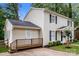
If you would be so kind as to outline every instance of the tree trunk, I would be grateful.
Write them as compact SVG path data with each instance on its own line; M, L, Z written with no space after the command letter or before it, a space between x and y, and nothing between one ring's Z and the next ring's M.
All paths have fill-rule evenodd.
M69 18L72 18L72 6L70 2L69 5Z

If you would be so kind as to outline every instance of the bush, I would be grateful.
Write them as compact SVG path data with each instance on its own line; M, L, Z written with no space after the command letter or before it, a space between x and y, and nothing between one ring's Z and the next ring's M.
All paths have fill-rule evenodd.
M72 40L69 41L72 42Z
M59 41L55 41L57 42L53 42L53 46L61 45L61 42Z
M54 42L56 41L51 42L51 40L48 44L49 47L54 46L61 45L61 42L59 41Z
M79 40L78 39L74 39L73 42L78 42Z
M59 41L57 41L57 45L61 45L61 42Z
M57 44L54 40L53 45L54 46L58 45Z
M53 43L51 40L48 44L49 48L50 47L54 44Z

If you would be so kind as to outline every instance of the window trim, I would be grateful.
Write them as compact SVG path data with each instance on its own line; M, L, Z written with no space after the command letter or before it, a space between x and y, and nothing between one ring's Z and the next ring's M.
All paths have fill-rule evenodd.
M51 13L50 15L50 24L51 22Z
M61 41L63 41L63 35L62 37L63 33L61 30Z
M54 23L57 24L57 16L55 15L56 16L52 16L50 13L50 23ZM54 17L53 21L55 22L52 22L52 17Z
M55 16L56 21L55 22L57 25L57 16Z
M49 32L49 39L51 42L51 29Z
M55 39L57 42L57 31L55 31Z
M71 26L72 28L72 21L67 20L69 21L67 21L67 26Z

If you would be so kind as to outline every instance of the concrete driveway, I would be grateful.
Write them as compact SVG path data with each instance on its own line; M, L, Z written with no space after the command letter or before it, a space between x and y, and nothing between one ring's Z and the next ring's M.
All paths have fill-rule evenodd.
M46 48L33 48L35 49L30 49L21 51L14 53L11 54L7 52L3 53L0 53L0 56L75 56L76 54L69 53L65 52L57 51Z

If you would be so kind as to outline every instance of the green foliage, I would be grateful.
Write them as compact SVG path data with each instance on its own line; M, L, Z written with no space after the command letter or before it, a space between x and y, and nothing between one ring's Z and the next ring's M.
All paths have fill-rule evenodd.
M70 37L71 31L70 30L66 30L64 31L66 36L69 37Z
M54 46L49 48L54 50L66 52L75 53L79 54L79 47L77 46L70 45L71 48L69 49L64 47L64 45L60 45L58 46Z
M54 46L61 45L61 42L60 41L56 41L56 43L54 40L53 45Z
M79 42L79 40L78 39L74 39L73 42Z
M49 48L50 47L54 44L53 43L51 40L48 44Z
M3 27L4 29L5 19L3 15L4 15L4 14L1 8L0 11L0 40L3 40L4 38L4 32Z
M0 47L0 53L7 52L8 52L8 48L6 48L2 47L1 49Z
M42 8L47 8L52 11L54 11L61 14L73 19L75 27L79 26L79 8L78 4L66 3L33 3L32 6L33 7L39 8L37 7Z
M49 47L54 46L60 45L63 44L59 41L52 41L54 42L50 41L48 44Z
M54 11L61 14L66 16L72 18L72 7L71 3L67 4L63 3L34 3L33 2L32 7L41 8L47 8L52 11Z
M5 7L1 7L0 5L0 40L3 40L4 38L4 29L3 31L4 27L6 18L11 19L19 20L18 11L18 4L16 3L10 3L12 4L9 3L5 5L7 6Z
M65 45L66 48L70 48L70 44L69 46L70 42L69 37L71 40L71 31L70 30L66 30L64 31L67 38Z
M19 20L18 9L19 11L19 5L16 3L8 3L6 8L5 11L7 13L6 16L7 18L16 19L14 20Z

